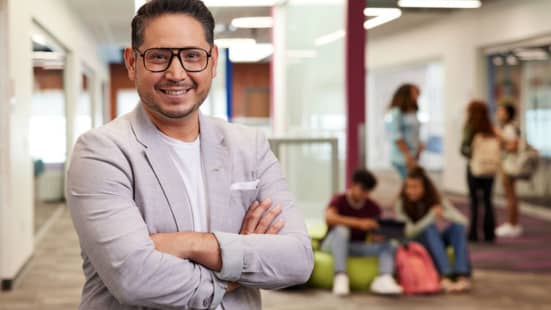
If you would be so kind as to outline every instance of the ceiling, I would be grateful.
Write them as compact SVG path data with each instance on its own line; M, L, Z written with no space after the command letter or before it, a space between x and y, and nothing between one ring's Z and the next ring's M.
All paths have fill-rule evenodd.
M130 42L130 22L134 14L134 0L129 0L64 0L69 7L81 18L83 22L90 30L100 45L99 50L110 62L121 62L121 48L128 46ZM253 37L260 43L268 43L271 39L271 29L259 29L255 30L245 29L236 30L229 27L231 20L237 17L264 16L270 16L272 10L267 7L251 7L247 8L211 8L217 24L217 29L223 29L215 33L215 38L248 37ZM407 30L436 21L449 15L453 10L417 9L402 9L402 16L398 19L373 29L368 32L369 39L374 39ZM396 0L369 0L369 7L396 7ZM499 0L483 0L483 4Z

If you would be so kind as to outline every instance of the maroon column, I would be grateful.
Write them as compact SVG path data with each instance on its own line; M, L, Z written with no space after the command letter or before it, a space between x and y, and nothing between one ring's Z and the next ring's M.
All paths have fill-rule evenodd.
M346 21L346 34L345 57L346 67L345 74L347 126L346 143L346 183L349 187L351 177L355 169L357 169L361 163L360 156L359 130L361 125L365 123L366 90L365 75L365 53L366 35L363 24L366 19L363 13L365 7L366 1L362 0L347 0Z

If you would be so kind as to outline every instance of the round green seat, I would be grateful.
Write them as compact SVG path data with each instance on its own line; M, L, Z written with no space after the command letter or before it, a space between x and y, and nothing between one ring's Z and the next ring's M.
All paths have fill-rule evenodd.
M368 290L371 282L378 274L378 261L377 257L349 257L347 261L347 271L349 278L351 290ZM333 266L333 256L329 253L318 251L314 251L314 268L307 285L312 287L329 289L332 288L334 275Z

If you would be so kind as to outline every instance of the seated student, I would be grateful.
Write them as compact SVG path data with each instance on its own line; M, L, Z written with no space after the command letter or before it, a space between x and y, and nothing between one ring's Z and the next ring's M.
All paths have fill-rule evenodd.
M321 250L331 252L333 256L335 277L333 287L334 294L341 296L349 294L349 281L346 272L347 256L378 256L380 275L371 283L371 291L380 294L402 294L402 289L393 278L394 267L395 247L388 241L383 241L371 243L365 243L368 233L378 228L377 219L381 213L379 205L369 198L370 193L376 186L376 179L370 172L364 169L359 169L352 175L352 184L347 191L333 196L326 211L326 221L329 227L328 233L323 240Z
M401 194L396 203L396 218L406 222L406 237L422 243L430 254L441 277L442 288L447 292L460 292L469 290L471 285L470 280L471 269L469 259L465 229L467 222L466 218L452 206L448 200L440 196L433 183L422 168L416 167L409 172L405 180ZM455 263L452 269L449 263L446 248L449 244L454 248ZM456 282L451 281L453 276L457 276Z

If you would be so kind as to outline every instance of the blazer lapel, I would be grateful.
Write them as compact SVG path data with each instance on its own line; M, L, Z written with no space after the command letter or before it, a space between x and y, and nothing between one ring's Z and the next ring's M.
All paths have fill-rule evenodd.
M224 143L224 136L221 128L217 127L216 122L200 114L201 157L203 164L203 171L209 214L209 231L224 231L231 232L232 228L231 221L228 220L230 216L230 193L232 165L228 150Z
M189 197L186 191L185 185L183 180L175 166L168 156L170 150L167 145L160 140L158 130L152 122L140 103L133 113L131 119L132 127L137 139L144 147L144 154L148 161L163 191L177 227L177 231L186 231L193 230L193 221L191 207L189 203Z

